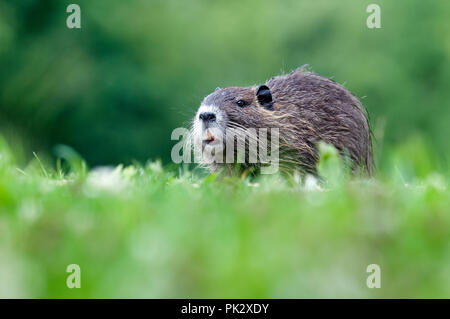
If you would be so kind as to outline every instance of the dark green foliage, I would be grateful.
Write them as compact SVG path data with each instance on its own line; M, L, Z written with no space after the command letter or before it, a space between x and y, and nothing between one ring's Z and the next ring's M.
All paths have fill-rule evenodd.
M445 162L450 146L450 110L448 106L450 77L448 1L425 2L420 0L378 1L382 9L382 29L369 30L365 24L368 15L365 10L370 1L285 1L281 3L270 1L161 1L77 1L82 11L82 30L69 30L66 26L66 7L71 1L50 0L46 1L23 1L3 1L0 5L0 123L6 136L19 135L29 158L33 149L51 153L53 145L62 143L74 147L90 165L118 163L159 158L168 163L171 145L170 133L173 128L187 125L203 96L220 86L259 84L272 76L308 63L312 70L342 83L362 100L369 112L373 129L376 134L375 154L384 166L383 155L393 145L402 144L409 135L418 133L430 147L438 151L440 162Z

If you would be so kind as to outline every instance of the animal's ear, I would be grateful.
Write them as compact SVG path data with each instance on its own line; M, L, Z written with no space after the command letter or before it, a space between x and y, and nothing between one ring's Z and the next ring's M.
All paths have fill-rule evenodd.
M272 95L270 89L265 85L261 85L257 88L256 93L256 95L259 102L261 106L267 109L271 110L273 105Z

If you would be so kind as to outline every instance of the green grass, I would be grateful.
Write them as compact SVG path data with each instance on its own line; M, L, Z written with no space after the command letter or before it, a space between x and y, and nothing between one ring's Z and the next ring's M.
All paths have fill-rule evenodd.
M388 160L376 177L371 179L349 178L335 167L334 160L322 161L320 168L329 181L319 190L306 190L298 180L274 176L263 176L254 180L216 176L200 177L185 170L162 168L158 161L142 166L117 167L114 171L90 171L69 148L60 147L64 162L58 161L55 169L37 157L28 165L20 169L6 143L0 142L0 297L78 298L143 297L155 298L240 297L271 298L332 297L445 297L450 298L450 195L448 191L448 175L445 170L434 171L429 155L416 147L421 143L406 144L387 156ZM66 266L77 263L81 268L81 289L69 289L66 285ZM366 285L366 266L377 263L381 268L381 289L369 289Z

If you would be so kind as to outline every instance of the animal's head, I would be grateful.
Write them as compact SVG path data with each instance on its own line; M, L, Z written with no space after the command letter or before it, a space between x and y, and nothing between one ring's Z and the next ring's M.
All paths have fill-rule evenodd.
M270 89L265 85L249 87L230 87L222 89L218 88L204 99L199 108L193 121L193 130L194 140L202 144L202 149L210 147L215 147L219 144L224 145L226 138L226 132L230 129L244 129L265 127L264 123L268 113L272 113L274 103Z

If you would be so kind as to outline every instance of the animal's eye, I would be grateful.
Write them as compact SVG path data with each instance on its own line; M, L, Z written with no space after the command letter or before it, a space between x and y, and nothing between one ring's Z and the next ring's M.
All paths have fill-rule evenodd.
M242 107L246 106L246 102L243 100L239 100L235 103L240 107Z

